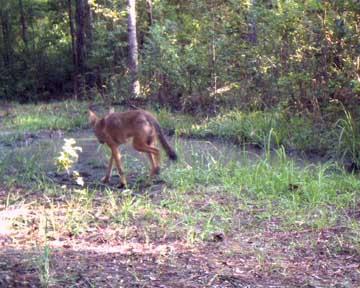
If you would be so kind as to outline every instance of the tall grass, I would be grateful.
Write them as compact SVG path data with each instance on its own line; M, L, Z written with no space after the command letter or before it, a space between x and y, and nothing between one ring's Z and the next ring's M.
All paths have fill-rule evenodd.
M249 201L261 206L272 216L284 214L303 215L304 219L293 221L293 225L300 221L309 225L321 225L317 219L311 217L321 208L330 213L334 210L351 209L356 205L360 193L359 189L360 181L356 176L347 174L334 163L312 164L301 166L293 159L287 158L286 151L282 148L270 157L267 153L255 161L233 161L225 165L220 159L211 163L207 162L194 160L191 164L191 168L187 167L178 167L168 170L166 174L168 181L172 183L176 190L186 194L190 191L205 195L211 199L218 197L234 198L241 203ZM322 225L331 225L330 220Z
M344 118L339 119L336 124L340 129L340 131L338 139L338 143L336 151L342 161L347 161L355 165L355 167L360 168L360 125L353 118L349 111L344 110Z

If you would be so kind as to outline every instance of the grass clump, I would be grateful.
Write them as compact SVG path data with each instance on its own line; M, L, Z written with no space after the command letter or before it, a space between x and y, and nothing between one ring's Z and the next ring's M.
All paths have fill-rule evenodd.
M173 184L177 191L186 194L190 191L206 194L215 188L216 194L222 195L227 194L224 199L235 199L239 206L244 201L263 208L267 218L280 217L285 220L290 218L283 215L303 215L303 219L293 219L293 223L286 223L286 225L297 225L297 223L305 223L310 226L333 225L333 215L344 209L353 209L358 201L360 180L356 176L348 174L333 163L299 166L294 160L286 157L285 152L281 151L270 159L265 154L256 161L248 161L244 159L238 162L234 161L227 164L221 161L216 161L209 163L194 160L191 167L171 169L165 173L169 181ZM236 209L228 203L233 216ZM211 209L215 216L219 214Z
M360 128L359 121L356 121L351 114L351 113L345 110L344 113L344 117L339 119L336 124L340 131L338 138L338 143L336 151L338 155L343 162L346 161L354 165L354 168L360 169Z
M181 134L191 135L202 138L214 137L228 140L240 144L244 143L257 145L261 147L266 147L268 140L268 135L272 130L271 141L275 147L285 146L288 149L298 150L308 152L320 151L326 148L325 137L318 126L314 124L313 120L300 115L295 115L289 116L286 111L259 111L253 112L231 111L220 115L204 119L200 122L193 121L192 124L182 128Z

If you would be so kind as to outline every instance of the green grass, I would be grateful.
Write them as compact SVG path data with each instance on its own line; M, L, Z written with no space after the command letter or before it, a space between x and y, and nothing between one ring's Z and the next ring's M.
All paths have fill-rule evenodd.
M262 222L277 218L281 219L282 229L297 228L311 228L318 229L335 226L342 217L342 213L356 208L358 204L360 181L358 177L344 172L335 164L329 163L299 167L294 161L286 157L284 150L281 151L270 159L265 155L254 162L248 161L224 163L221 159L209 163L200 155L190 163L190 167L181 162L165 170L163 176L172 188L168 188L159 202L151 200L145 192L143 196L133 196L125 192L120 194L110 189L105 190L105 197L98 203L94 203L94 194L86 190L75 190L67 203L68 208L64 222L73 235L80 235L97 223L94 211L99 210L106 215L105 219L114 227L142 227L142 231L138 231L144 238L163 237L167 236L185 238L191 243L210 239L215 232L228 233L241 228L236 220L237 210L251 212L256 206L259 211L255 218ZM149 232L146 227L156 227L156 236Z
M14 130L17 132L32 132L45 129L50 130L70 130L75 128L82 127L87 123L87 110L88 104L84 102L68 101L57 102L46 104L29 104L25 105L13 104L11 116L6 118L3 124L5 129Z
M154 112L165 129L175 131L175 135L192 135L200 138L217 137L236 142L249 142L264 147L263 154L255 158L248 155L244 147L236 146L238 150L235 157L220 153L214 154L197 144L190 148L176 137L175 144L180 160L176 163L164 164L161 176L165 183L159 191L143 185L147 178L148 166L126 153L123 158L125 170L137 177L127 189L120 191L110 186L102 189L91 186L80 187L58 184L47 177L48 167L42 164L39 157L43 146L37 146L39 151L33 150L29 153L7 153L11 148L0 149L0 172L1 192L6 191L6 195L1 194L0 206L9 211L20 211L14 217L10 212L5 227L11 227L13 243L20 242L23 238L34 240L39 248L32 264L39 277L39 283L45 288L71 279L55 278L56 269L52 253L52 240L81 241L85 239L90 245L118 245L122 243L142 243L150 246L157 243L171 243L178 240L191 247L201 243L220 241L222 237L237 242L239 235L261 238L271 232L295 236L286 248L289 253L298 253L298 249L307 249L313 253L319 246L319 231L327 232L341 228L341 232L334 233L320 244L325 245L330 259L336 258L339 253L349 253L356 258L360 252L360 234L358 216L360 197L360 175L348 173L336 162L319 162L299 161L289 156L285 146L306 151L313 151L334 141L343 147L355 147L355 151L347 149L345 158L355 155L357 138L354 134L356 122L348 118L338 122L339 130L312 135L319 125L312 126L312 120L295 116L289 119L284 113L245 113L234 111L214 118L198 119L185 115L175 115L164 109ZM19 106L14 109L30 116L32 110L36 110L35 116L44 120L53 117L65 118L64 129L87 126L86 104L59 103L64 106L64 111L47 116L57 104L49 104L45 107ZM6 128L22 131L36 131L40 129L56 129L55 121L36 124L20 120L22 115L5 121ZM257 259L257 266L263 271L271 271L283 266L281 256L278 262L268 260L272 251L257 248L260 242L255 242L253 252ZM78 123L70 123L69 117L78 109L84 114ZM27 141L25 138L5 138L9 141ZM7 144L2 137L0 145ZM108 149L102 149L103 153L109 153Z
M269 134L271 130L271 145L276 148L282 145L288 150L293 150L310 153L337 155L339 159L357 164L360 156L359 139L360 122L353 118L348 112L337 121L330 120L326 123L308 115L291 115L286 111L279 110L250 112L236 111L225 111L216 116L199 118L179 113L173 113L165 108L154 110L149 107L148 109L153 112L165 130L174 132L180 136L189 136L201 138L207 138L212 137L226 139L236 143L251 143L263 147L267 146ZM4 118L3 128L14 133L0 135L1 142L8 145L16 141L26 140L25 132L35 132L41 130L71 130L77 128L89 128L87 111L88 102L64 101L46 104L31 104L25 105L13 104L10 115ZM96 106L101 108L99 114L101 116L105 115L108 108L100 103ZM116 110L122 110L124 107L116 107Z
M39 232L29 227L38 227L40 232L45 229L45 239L86 239L91 242L98 243L140 242L146 244L179 240L191 246L210 241L218 241L219 237L234 237L250 231L260 236L263 231L288 231L292 232L328 230L343 227L347 232L334 239L328 240L327 244L332 253L339 253L348 247L360 254L359 237L359 226L356 218L347 216L358 210L360 191L360 177L346 173L334 163L312 164L299 164L287 156L283 148L270 155L266 152L256 160L246 158L247 154L243 153L240 160L227 161L226 157L217 159L205 151L193 154L191 160L185 163L180 152L179 162L162 170L162 177L166 182L163 191L152 195L148 189L136 194L137 185L121 191L108 187L102 191L96 188L63 186L50 182L45 178L38 177L36 181L29 180L34 186L27 186L26 191L17 192L11 189L21 183L21 175L14 175L12 184L8 182L9 191L6 208L23 207L32 211L30 215L25 213L13 220L12 227L20 232L30 229L36 238ZM41 248L36 264L41 283L45 287L60 280L53 277L52 271L51 244L45 240L38 243ZM265 252L258 250L259 265L266 265ZM18 161L21 171L31 171L26 161ZM293 250L305 244L294 239ZM315 246L310 249L316 249L316 239L312 239ZM129 168L133 168L132 162L128 162Z
M196 121L191 116L175 115L164 109L155 113L166 129L174 129L177 135L194 135L198 137L218 137L236 141L256 143L266 148L266 153L257 160L248 160L245 152L241 157L241 161L235 160L215 159L212 155L203 151L191 151L192 159L188 164L182 160L163 171L162 175L169 184L163 193L161 200L155 201L145 193L141 196L132 196L132 190L142 186L137 184L126 192L121 193L108 189L104 191L104 197L99 200L95 191L91 191L87 188L62 190L42 176L43 168L38 167L36 154L26 157L21 155L16 159L9 159L4 156L0 165L1 177L8 186L35 183L32 189L40 189L46 198L61 198L66 210L65 214L55 212L50 220L53 233L65 230L74 235L80 235L104 223L124 229L124 237L131 237L133 232L129 227L142 227L140 233L145 240L155 237L174 237L185 238L190 242L209 240L215 232L228 233L241 228L238 219L239 210L252 215L257 210L255 221L265 222L274 219L281 219L280 225L285 229L306 227L317 228L334 226L340 219L350 226L350 222L342 217L344 211L355 210L359 202L359 194L360 180L358 176L346 173L336 163L300 164L289 158L283 145L295 147L311 147L315 145L310 138L311 121L295 116L290 119L283 113L267 113L263 112L245 113L234 111L217 117ZM70 101L62 103L37 106L32 105L16 107L20 113L14 118L5 122L7 127L18 127L21 131L29 129L70 129L84 125L87 121L86 105ZM131 170L135 162L124 157L126 171ZM9 195L8 203L19 201L19 195ZM71 122L68 117L78 111L78 121ZM16 173L8 173L12 165L17 168ZM180 157L185 153L181 147L177 147ZM270 155L270 147L279 147L276 151ZM28 121L31 114L38 120ZM147 227L156 227L153 233ZM349 136L343 132L342 140ZM148 172L142 169L140 174Z
M336 151L341 160L347 160L351 163L356 165L359 169L360 165L360 126L356 120L352 116L348 111L344 110L344 117L339 119L336 124L340 129L340 133L338 137L338 143Z

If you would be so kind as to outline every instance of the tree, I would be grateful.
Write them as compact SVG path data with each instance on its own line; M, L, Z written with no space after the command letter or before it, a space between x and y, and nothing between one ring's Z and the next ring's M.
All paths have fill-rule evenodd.
M69 24L71 40L72 61L75 68L77 64L77 60L75 42L76 38L75 33L74 22L72 8L72 0L68 0L68 10Z
M6 69L10 69L12 62L13 49L11 35L11 24L9 14L9 6L6 2L6 1L2 0L0 3L2 7L1 10L1 26L2 30L3 48L3 57L4 65Z
M146 0L146 8L148 16L149 26L152 26L153 24L153 7L152 0Z
M128 0L128 31L129 53L129 58L130 82L130 86L129 91L132 97L138 97L140 94L140 84L138 76L138 47L136 29L136 5L135 0Z
M27 28L27 24L25 18L25 13L23 5L23 1L21 0L19 0L20 16L20 18L22 29L22 37L25 47L25 52L27 55L27 57L29 53L28 49L29 49L28 45Z
M85 1L87 0L77 0L75 1L76 5L76 17L75 15L76 23L76 64L77 73L81 75L84 71L85 57L85 35L84 37L85 31Z

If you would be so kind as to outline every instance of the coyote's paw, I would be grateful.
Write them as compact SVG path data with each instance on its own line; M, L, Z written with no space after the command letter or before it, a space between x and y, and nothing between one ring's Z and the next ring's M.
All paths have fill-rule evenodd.
M118 186L117 184L117 188L121 188L119 189L125 188L126 184L122 182L119 182Z
M104 183L108 183L109 181L109 177L105 176L101 178L101 182Z

